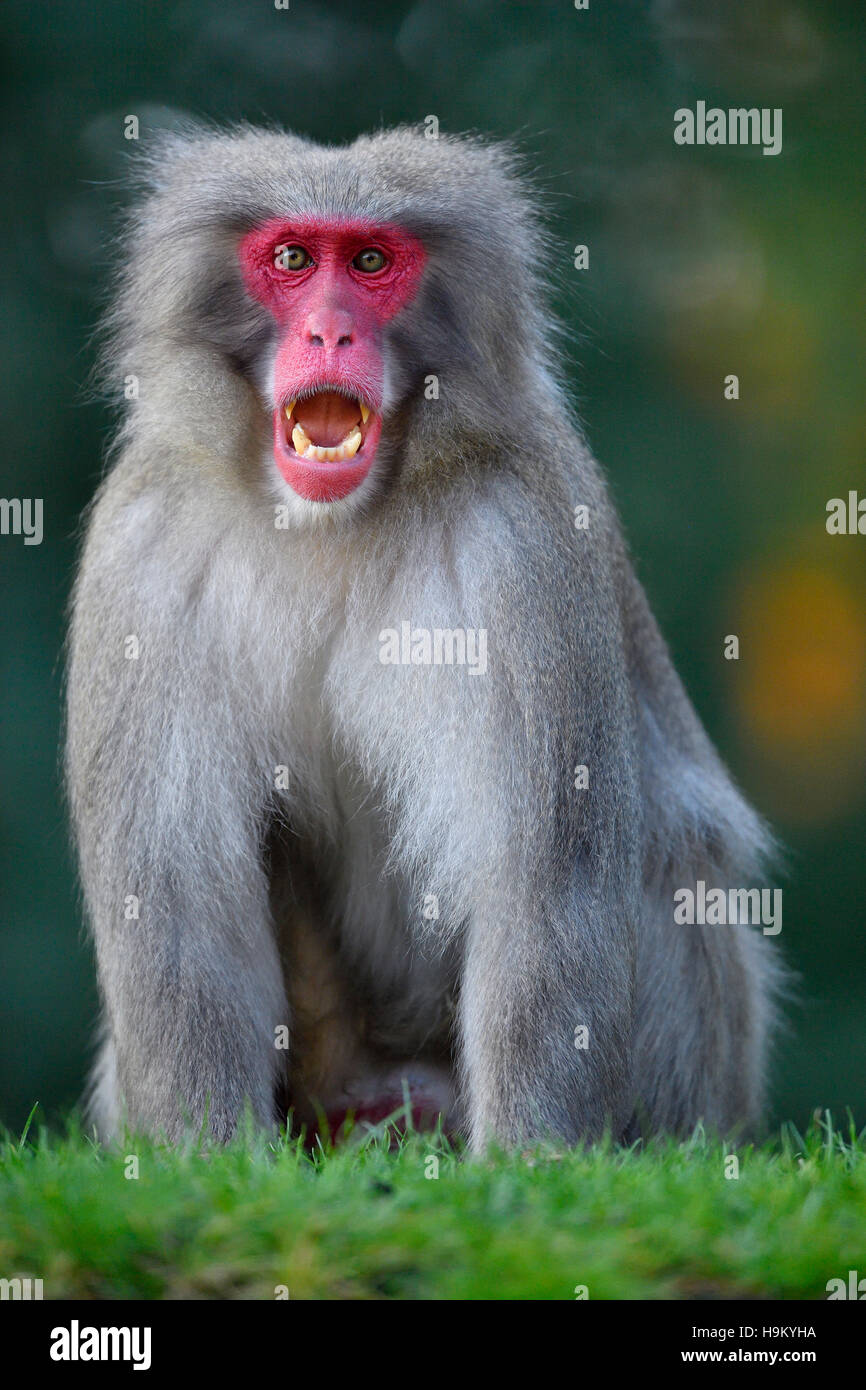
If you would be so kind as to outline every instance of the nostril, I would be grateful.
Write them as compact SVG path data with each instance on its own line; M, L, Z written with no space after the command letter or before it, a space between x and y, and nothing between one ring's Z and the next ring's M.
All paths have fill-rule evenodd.
M324 349L329 352L352 345L355 341L354 323L350 315L342 310L323 308L311 313L304 322L303 331L306 342L312 347Z

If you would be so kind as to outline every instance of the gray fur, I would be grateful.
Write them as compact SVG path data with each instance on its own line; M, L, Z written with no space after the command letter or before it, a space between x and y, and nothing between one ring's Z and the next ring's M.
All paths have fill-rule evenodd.
M708 1124L726 1131L759 1118L776 967L767 941L745 927L675 927L672 892L702 877L717 886L755 882L769 837L722 767L679 682L628 558L601 476L575 425L556 372L555 337L536 269L548 256L532 197L510 152L476 141L394 130L328 149L281 133L244 130L172 136L149 161L146 192L121 239L121 273L103 372L115 387L131 372L140 380L91 515L74 598L69 674L68 765L71 803L104 1003L106 1037L94 1084L93 1119L109 1138L123 1121L177 1138L190 1121L228 1138L246 1101L261 1124L275 1122L275 1094L285 1090L301 1112L310 1085L351 1096L394 1068L440 1068L460 1122L476 1147L552 1134L568 1141ZM268 390L274 327L243 290L234 253L240 234L271 215L295 212L341 213L400 223L422 238L431 255L417 299L388 327L385 429L379 459L359 493L331 506L301 502L271 464ZM461 668L380 665L378 634L406 618L418 627L488 629L489 673L473 679ZM274 1028L284 1022L325 1042L315 1064L274 1048ZM575 504L590 505L590 532L574 531ZM274 528L274 503L290 506L291 529ZM291 789L273 791L275 766L290 767ZM127 894L141 898L140 920L123 920ZM572 788L577 763L590 766L589 790ZM125 635L140 637L140 659L124 659ZM424 398L426 374L440 377L439 401ZM589 1049L575 1049L574 1027L589 1024ZM436 920L420 912L426 894L440 903Z

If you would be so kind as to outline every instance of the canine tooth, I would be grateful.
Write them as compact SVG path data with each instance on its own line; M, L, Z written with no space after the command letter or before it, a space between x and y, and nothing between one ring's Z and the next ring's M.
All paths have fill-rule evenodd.
M297 397L289 402L285 406L285 414L288 421L291 417L291 415L296 404Z
M292 432L292 441L295 452L302 456L311 448L311 442L300 425L296 425Z
M359 402L362 422L366 424L370 414L370 408L362 402Z

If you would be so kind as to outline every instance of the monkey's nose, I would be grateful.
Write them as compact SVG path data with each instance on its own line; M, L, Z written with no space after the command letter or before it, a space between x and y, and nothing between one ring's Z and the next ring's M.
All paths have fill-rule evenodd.
M330 349L350 345L353 341L354 324L350 315L342 310L320 309L311 313L306 320L305 329L306 337L312 345Z

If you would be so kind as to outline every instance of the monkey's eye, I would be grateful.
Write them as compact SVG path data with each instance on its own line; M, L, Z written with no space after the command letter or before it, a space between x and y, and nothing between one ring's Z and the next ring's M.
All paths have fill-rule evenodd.
M371 274L383 269L386 264L386 258L383 252L376 248L371 247L360 251L353 259L352 264L354 268L362 272Z
M292 271L299 271L306 268L314 263L308 252L300 245L287 245L283 244L276 247L274 251L274 263L276 268Z

